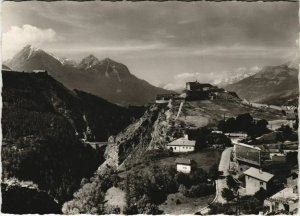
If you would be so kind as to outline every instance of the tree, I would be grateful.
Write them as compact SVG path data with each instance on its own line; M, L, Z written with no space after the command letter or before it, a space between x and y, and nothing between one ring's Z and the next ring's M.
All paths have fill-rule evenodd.
M218 170L218 166L219 165L215 164L211 166L208 173L208 178L213 179L211 180L215 180L217 179L219 174Z
M240 202L240 213L247 214L247 215L252 214L258 214L263 208L263 203L259 201L259 200L252 196L243 196L245 197L241 197Z
M229 132L227 130L227 125L225 120L221 120L220 122L219 120L218 126L218 130L225 132Z
M210 209L208 213L208 215L215 215L220 214L227 215L231 215L235 214L235 213L231 205L227 203L224 204L220 203L213 203L209 205L209 209Z
M248 131L250 128L252 124L253 120L252 116L248 113L243 114L239 115L238 115L236 119L236 125L240 130L244 131Z
M239 187L237 183L231 175L228 175L226 178L226 182L229 188L235 190L233 191L237 191L238 187Z
M207 135L211 133L211 132L207 127L203 127L201 128L196 130L195 132L196 148L197 150L205 148L207 145Z
M267 196L267 191L263 188L261 187L259 191L257 191L254 195L254 197L260 201L262 203L265 199Z
M225 132L232 132L236 131L238 127L237 126L236 119L234 118L229 118L228 120L227 118Z
M222 196L225 200L229 202L230 201L232 201L235 197L235 196L232 190L228 189L229 188L224 188L222 191Z
M186 186L182 184L181 183L178 189L178 191L184 195L188 195L187 194L188 191Z

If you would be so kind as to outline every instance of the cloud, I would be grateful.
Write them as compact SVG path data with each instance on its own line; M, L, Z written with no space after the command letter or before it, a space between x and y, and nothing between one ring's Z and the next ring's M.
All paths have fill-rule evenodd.
M184 73L178 74L174 76L174 79L179 80L195 79L197 79L197 77L201 75L201 74L197 72L195 73Z
M235 72L240 74L241 73L245 73L247 70L247 68L245 67L240 67L236 69Z
M258 72L263 68L258 66L254 66L250 68L249 69L250 73L254 73L253 74Z
M33 46L43 47L45 44L58 41L58 40L62 40L64 38L58 36L56 32L52 29L51 28L45 29L41 29L37 27L28 24L24 24L22 27L16 26L11 26L11 28L7 32L3 34L3 48L2 46L3 59L11 58L12 56L24 46L28 44L35 45Z

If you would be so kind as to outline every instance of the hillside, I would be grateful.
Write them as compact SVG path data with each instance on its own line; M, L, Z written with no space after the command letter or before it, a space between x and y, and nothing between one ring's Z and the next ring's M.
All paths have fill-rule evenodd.
M141 157L147 150L154 149L163 148L172 140L183 136L187 128L198 128L206 126L216 127L219 121L225 118L235 117L244 113L250 113L255 118L271 120L284 118L281 112L277 110L269 109L267 110L253 107L243 104L238 100L204 100L200 101L187 101L183 103L182 109L178 117L177 116L180 105L180 101L174 101L167 105L154 105L136 122L127 127L126 129L117 135L116 139L119 149L119 164L130 160L130 158L134 158Z
M226 100L221 98L220 100L187 101L183 103L181 112L178 114L181 101L173 101L168 104L156 104L151 106L139 120L130 125L115 137L116 143L105 150L106 160L98 169L92 178L75 193L73 199L63 205L63 213L70 214L90 213L97 214L108 214L113 212L103 204L106 192L112 187L117 187L127 194L123 195L127 201L138 195L137 203L142 207L135 214L140 213L159 214L155 206L149 206L154 203L158 205L165 206L163 203L171 193L170 197L176 196L178 184L174 164L177 155L164 150L167 144L172 140L183 136L187 128L197 128L207 126L216 126L221 119L236 116L243 113L251 113L252 117L271 120L284 118L280 111L271 109L267 110L256 108L243 104L237 99ZM198 168L209 172L214 164L218 164L220 153L218 150L209 149L182 155L180 156L192 158L198 163ZM192 199L200 205L204 205L203 200L199 199ZM161 207L167 212L171 212L168 199L168 208ZM184 212L192 212L191 208L187 208ZM137 185L137 192L131 184ZM144 191L149 193L147 196L143 196ZM149 186L152 190L146 190ZM157 193L151 193L153 189ZM99 192L95 195L94 190ZM142 199L138 194L142 194ZM206 199L212 199L207 196ZM186 204L190 207L194 206Z
M157 94L170 92L169 91L153 86L144 80L142 80L133 75L125 65L107 58L100 61L95 56L90 55L82 59L82 61L78 64L74 63L74 61L59 58L40 49L33 48L33 47L29 45L25 47L11 59L4 63L15 71L20 71L47 70L49 74L69 88L72 89L76 89L91 93L114 103L124 105L144 105L154 101Z
M3 104L2 129L3 138L2 147L2 180L15 178L26 181L31 181L38 185L40 189L46 191L61 204L72 197L73 192L78 189L82 178L90 177L97 168L104 160L104 149L96 150L80 142L81 137L89 140L106 141L109 136L116 134L141 115L142 111L134 107L130 109L123 108L92 95L81 91L70 91L46 73L21 73L9 71L2 71L3 84L2 95Z
M227 85L225 88L230 91L234 91L241 97L253 102L263 103L277 105L293 105L297 106L298 103L297 100L299 94L298 81L298 69L289 63L277 66L271 66L265 67L258 73L244 79L231 85Z

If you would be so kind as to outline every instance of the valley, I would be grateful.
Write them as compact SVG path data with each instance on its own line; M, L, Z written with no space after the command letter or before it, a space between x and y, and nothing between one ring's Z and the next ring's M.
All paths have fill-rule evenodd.
M33 209L38 212L73 214L85 213L98 214L124 213L129 214L194 213L199 212L207 214L215 203L226 203L221 193L227 187L225 178L218 179L220 171L226 176L230 175L228 167L232 162L231 146L236 144L236 138L229 138L225 133L230 124L235 125L233 131L241 132L245 126L233 123L238 119L251 120L250 127L246 132L251 139L273 130L279 130L290 122L287 118L287 113L294 106L277 106L247 101L233 91L228 91L213 85L196 82L188 82L185 90L181 93L148 90L144 86L138 87L126 66L109 59L99 60L93 55L86 57L78 64L66 59L58 59L41 50L27 46L4 67L2 72L3 82L3 140L2 149L3 177L2 190L5 199L10 200L13 193L20 193L25 197L34 193L29 205L15 211L11 201L4 202L5 212L29 212ZM124 82L129 86L135 86L134 92L138 92L141 87L148 95L138 94L143 99L136 103L137 96L131 101L128 90L125 96L118 90L119 98L107 91L111 85L120 89ZM185 139L195 143L193 152L176 153L167 146L172 142ZM179 159L193 162L192 174L182 174L175 163ZM13 178L18 182L29 181L37 185L37 189L28 187L6 186ZM263 77L264 71L240 81L240 89L247 86L245 82L256 77ZM48 66L32 63L32 59L39 60L44 58L43 62L52 63L57 66ZM104 89L91 90L93 81ZM41 197L41 208L37 207L36 197ZM99 84L99 79L110 81L105 84ZM222 155L228 151L226 162ZM285 71L274 74L281 76ZM15 64L21 59L23 64ZM289 102L281 105L291 105ZM271 73L269 68L266 73ZM139 79L133 78L139 83Z

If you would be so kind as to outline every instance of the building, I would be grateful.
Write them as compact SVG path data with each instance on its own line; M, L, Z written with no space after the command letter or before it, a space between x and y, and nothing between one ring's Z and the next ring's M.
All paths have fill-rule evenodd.
M195 151L195 147L196 141L192 140L188 140L188 138L186 135L185 137L177 139L168 144L167 145L167 149L168 149L174 152L190 152Z
M187 82L186 85L186 90L189 91L207 91L214 86L210 85L212 84L204 83L200 83L197 81L193 82Z
M155 102L159 104L164 103L168 103L170 100L175 99L180 96L178 95L180 94L177 94L173 93L175 94L159 94L156 96L156 100Z
M37 70L32 70L33 73L43 73L48 74L47 70L41 69L35 69Z
M272 178L273 180L274 175L256 168L252 167L250 168L244 172L245 178L246 195L253 195L262 188L266 190L267 191L270 186L271 182Z
M239 163L244 163L259 167L261 166L261 153L262 149L261 148L246 144L242 143L239 143L235 142L233 151L234 152L235 160Z
M271 161L274 163L272 164L279 163L286 163L286 155L282 153L271 153L269 154Z
M283 133L280 131L272 131L272 132L265 134L264 134L261 136L257 138L256 137L255 143L260 144L272 144L278 142L278 137L281 137Z
M179 172L186 173L190 173L192 169L192 161L190 159L182 158L178 158L175 160L176 166L176 170Z
M293 187L291 187L285 188L264 201L264 206L268 208L267 213L268 214L273 214L271 215L278 214L297 214L298 206L298 199L299 201L298 195L297 186Z
M247 133L237 132L233 132L231 133L225 133L225 135L231 138L236 138L243 139L247 138L248 134L247 136Z

